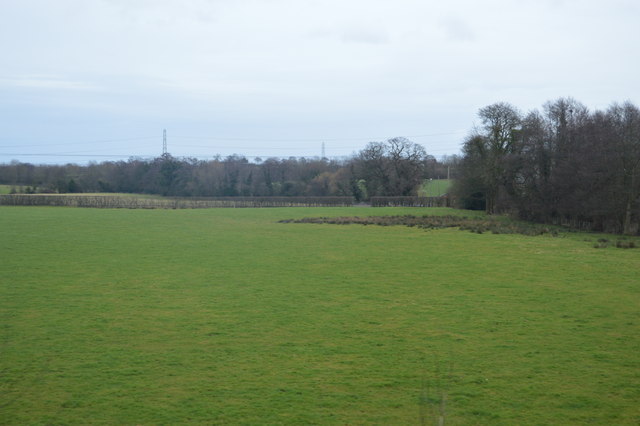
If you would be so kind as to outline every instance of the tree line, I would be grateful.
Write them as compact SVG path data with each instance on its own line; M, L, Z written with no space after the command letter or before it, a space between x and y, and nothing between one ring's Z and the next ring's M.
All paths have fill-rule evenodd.
M542 110L534 110L524 114L511 104L501 102L479 109L480 126L474 129L465 140L458 170L459 175L452 191L463 208L484 209L489 213L513 212L524 219L540 222L568 224L578 228L637 235L640 221L640 110L632 102L614 103L605 110L590 111L581 103L571 98L562 98L545 103Z
M405 138L394 138L381 142L372 142L359 152L347 159L340 161L323 158L271 158L253 161L239 155L202 160L165 155L149 160L132 158L126 161L93 163L86 165L36 165L14 161L8 164L0 164L0 183L14 186L18 192L77 193L83 192L155 194L178 197L234 197L339 196L354 197L356 201L365 201L374 196L404 196L415 195L425 178L447 176L447 168L452 169L458 159L454 156L438 161L421 146Z
M223 197L209 198L187 197L133 197L117 195L96 194L98 195L41 194L34 196L30 194L0 194L0 205L19 206L49 206L72 207L100 208L155 209L188 209L211 208L252 208L275 207L346 207L353 205L353 197Z

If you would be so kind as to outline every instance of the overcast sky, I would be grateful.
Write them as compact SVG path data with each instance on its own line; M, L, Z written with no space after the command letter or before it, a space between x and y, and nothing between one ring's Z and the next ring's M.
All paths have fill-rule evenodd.
M64 163L126 159L130 156L156 156L162 153L162 131L166 128L171 155L206 157L235 153L251 156L319 156L324 142L327 157L348 155L363 148L367 142L398 136L406 136L437 157L459 153L461 142L477 120L477 109L498 101L508 101L524 111L540 107L547 101L571 95L591 109L603 109L615 101L640 102L640 3L636 0L447 0L11 0L0 0L0 162Z

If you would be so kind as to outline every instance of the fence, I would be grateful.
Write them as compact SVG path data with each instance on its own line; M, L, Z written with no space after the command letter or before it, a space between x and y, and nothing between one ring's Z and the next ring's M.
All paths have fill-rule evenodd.
M10 195L0 195L0 205L23 206L53 206L99 208L159 209L227 208L291 207L347 207L353 205L353 197L235 197L213 198L141 198L125 196L93 195L60 195L26 194L12 194Z
M441 197L429 197L407 196L399 196L397 197L371 197L371 206L374 207L451 207L450 198L445 196Z

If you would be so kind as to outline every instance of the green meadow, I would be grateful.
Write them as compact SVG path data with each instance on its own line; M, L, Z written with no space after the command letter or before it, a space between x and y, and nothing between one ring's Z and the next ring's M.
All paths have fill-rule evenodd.
M434 197L438 197L447 194L450 190L454 180L448 179L429 179L431 180L426 180L419 190L418 192L420 196Z
M569 233L558 237L480 234L450 229L428 231L410 227L277 223L282 219L323 216L402 214L469 214L445 209L299 208L170 210L112 210L34 207L0 207L0 424L437 424L441 419L448 425L485 424L640 424L640 249L593 248L598 235Z

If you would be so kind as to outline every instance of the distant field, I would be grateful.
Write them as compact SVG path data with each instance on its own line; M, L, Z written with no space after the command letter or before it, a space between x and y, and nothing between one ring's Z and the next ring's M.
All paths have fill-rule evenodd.
M427 180L419 190L419 195L422 196L434 197L441 196L448 193L453 182L453 180L447 179L434 179L432 180Z
M572 233L562 237L479 234L451 229L428 231L398 226L283 224L277 220L315 216L403 214L466 214L448 209L384 208L295 208L179 210L126 210L0 206L0 424L162 424L199 423L258 424L436 424L441 414L449 425L484 424L638 424L640 420L640 292L640 249L592 248L598 235Z
M0 185L0 194L9 194L11 190L12 186L8 185Z

